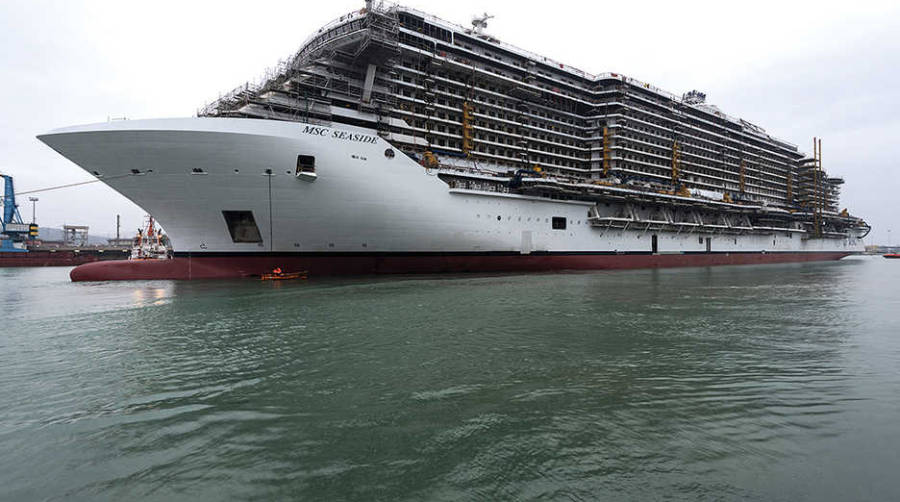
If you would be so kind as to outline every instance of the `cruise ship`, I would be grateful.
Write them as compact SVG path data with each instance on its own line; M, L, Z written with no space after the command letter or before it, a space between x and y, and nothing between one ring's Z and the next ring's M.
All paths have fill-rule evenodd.
M842 180L822 170L821 140L814 140L812 154L710 104L699 90L676 95L620 73L593 74L499 41L486 31L488 16L476 17L467 28L407 7L367 2L365 7L335 19L309 37L296 54L273 69L258 83L241 86L200 109L192 118L117 121L56 129L38 139L153 215L165 229L174 247L174 259L107 262L79 266L70 273L73 280L184 279L258 276L275 268L317 275L350 274L530 271L725 265L834 260L862 251L869 225L838 206Z

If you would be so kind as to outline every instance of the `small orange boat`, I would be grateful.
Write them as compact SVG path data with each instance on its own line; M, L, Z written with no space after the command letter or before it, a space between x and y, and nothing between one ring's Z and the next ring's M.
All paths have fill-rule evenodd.
M303 279L307 279L307 271L295 272L288 272L274 271L271 273L262 274L261 280L284 280Z
M882 256L885 258L896 259L900 258L900 253L889 253Z

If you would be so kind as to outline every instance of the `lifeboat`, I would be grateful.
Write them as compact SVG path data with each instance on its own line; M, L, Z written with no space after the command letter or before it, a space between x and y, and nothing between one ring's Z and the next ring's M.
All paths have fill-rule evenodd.
M307 271L295 272L290 272L274 271L271 273L262 274L261 280L267 280L278 281L282 280L303 279L307 279Z

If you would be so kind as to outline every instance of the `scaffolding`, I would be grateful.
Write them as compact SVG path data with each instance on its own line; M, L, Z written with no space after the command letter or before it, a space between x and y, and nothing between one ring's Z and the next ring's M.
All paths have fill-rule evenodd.
M746 190L746 161L742 159L740 163L739 180L739 191L741 195L745 194Z
M602 173L604 178L608 177L610 172L611 158L611 144L609 128L605 126L603 127L602 152Z
M372 113L381 125L380 129L387 134L389 121L383 115L390 112L397 103L389 72L378 76L378 67L391 68L393 59L400 55L399 26L396 8L385 7L383 3L367 2L367 8L332 21L310 38L296 54L268 69L260 79L235 88L198 110L198 116L228 116L311 122L329 126L333 121L332 105L334 96L345 96L355 100L361 112Z
M829 176L822 166L822 144L820 138L813 138L813 157L801 160L797 172L798 183L797 192L797 200L801 209L808 212L812 215L814 231L817 237L821 237L825 231L824 226L827 216L839 214L840 187L844 182L843 178Z
M793 180L794 175L793 170L789 168L786 177L786 199L789 206L794 206Z
M671 182L672 186L677 188L679 186L680 168L680 156L681 156L679 144L677 139L675 139L672 144L671 161Z
M63 228L64 245L68 247L84 247L88 245L89 239L89 227L80 225L64 225Z
M462 146L462 151L468 158L474 149L474 137L473 120L474 118L472 105L468 101L464 101L462 107L462 120L461 124Z

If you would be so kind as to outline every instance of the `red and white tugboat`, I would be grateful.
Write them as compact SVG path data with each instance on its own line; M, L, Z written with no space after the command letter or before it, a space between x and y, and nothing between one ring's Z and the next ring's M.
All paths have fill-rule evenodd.
M157 228L153 217L148 215L146 218L146 223L143 228L139 228L131 251L130 260L160 260L169 259L170 255L165 244L166 239L161 230Z

